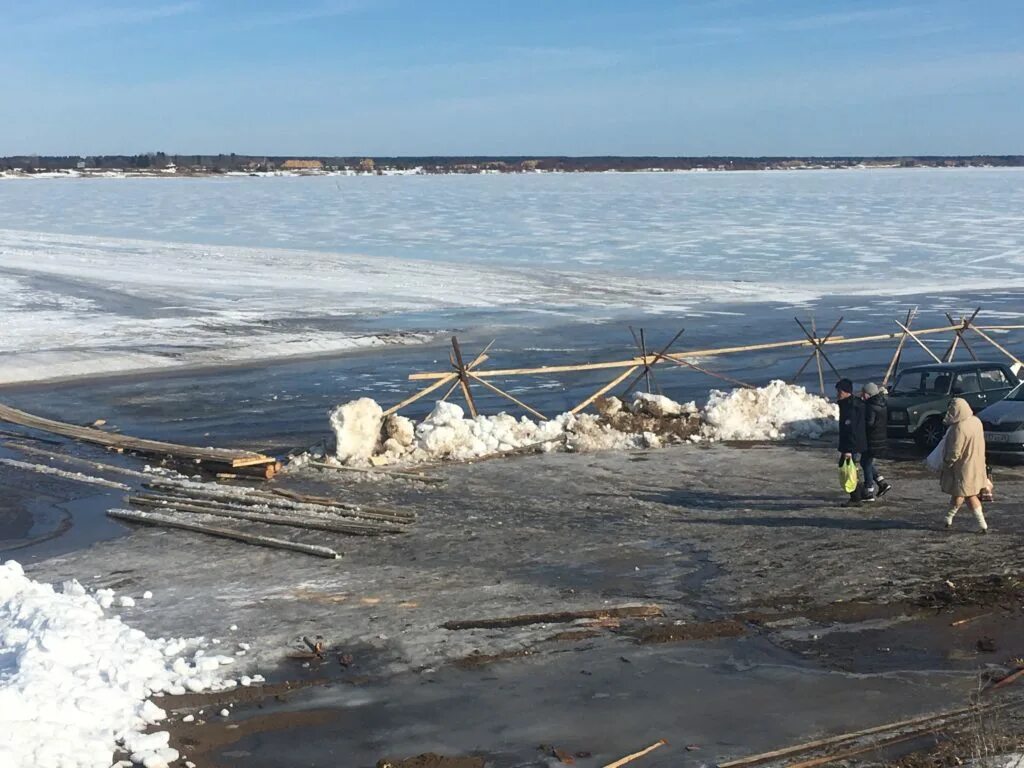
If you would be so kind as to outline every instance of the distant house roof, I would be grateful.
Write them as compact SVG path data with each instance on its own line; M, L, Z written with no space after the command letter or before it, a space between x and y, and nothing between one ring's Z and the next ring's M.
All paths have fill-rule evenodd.
M324 164L319 160L295 159L289 159L284 161L281 168L291 170L321 170Z

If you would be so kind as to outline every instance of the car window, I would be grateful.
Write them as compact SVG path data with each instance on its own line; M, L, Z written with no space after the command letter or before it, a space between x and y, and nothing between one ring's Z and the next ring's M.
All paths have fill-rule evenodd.
M1004 371L999 368L982 370L979 373L982 389L986 391L990 390L1005 389L1009 389L1011 385Z
M892 390L894 394L947 394L951 376L940 371L930 370L923 371L913 371L902 374L898 377Z
M970 394L980 392L980 386L977 373L974 371L966 372L958 373L954 379L952 391L955 394Z

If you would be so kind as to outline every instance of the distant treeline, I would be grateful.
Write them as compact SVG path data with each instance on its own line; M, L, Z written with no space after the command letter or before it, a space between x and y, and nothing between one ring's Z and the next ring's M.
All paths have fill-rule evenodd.
M190 155L153 152L136 155L105 155L91 156L27 155L0 157L0 170L47 171L90 168L147 171L173 167L180 172L215 173L233 171L266 171L293 168L336 170L349 169L365 172L380 171L384 169L405 170L420 168L429 173L455 173L549 171L578 172L591 171L692 170L760 170L777 168L818 167L839 168L866 165L910 167L1024 166L1024 155L918 156L751 157L731 156L694 157L624 156L414 156L375 157L357 156L263 156L234 154Z

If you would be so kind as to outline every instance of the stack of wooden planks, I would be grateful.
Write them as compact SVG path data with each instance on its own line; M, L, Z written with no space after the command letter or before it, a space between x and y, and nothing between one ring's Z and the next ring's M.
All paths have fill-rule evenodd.
M154 479L144 484L144 490L128 497L129 509L110 510L110 516L132 522L187 530L256 545L302 552L311 555L332 558L340 556L328 547L251 533L237 528L223 527L223 523L245 524L252 523L302 531L315 531L358 536L373 536L405 532L415 520L415 514L408 511L371 507L284 491L273 491L181 481Z
M269 479L280 470L281 465L275 458L254 452L229 449L201 448L133 437L44 418L0 404L0 420L30 428L117 450L149 456L161 461L169 459L179 464L196 465L212 473L226 472L245 476Z

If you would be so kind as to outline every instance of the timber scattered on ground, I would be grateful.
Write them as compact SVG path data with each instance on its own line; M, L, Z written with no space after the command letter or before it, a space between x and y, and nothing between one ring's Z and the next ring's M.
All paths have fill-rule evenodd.
M214 473L228 469L236 473L254 477L271 478L280 468L280 464L275 458L254 452L225 449L193 447L111 433L90 427L85 427L41 417L0 404L0 420L26 427L121 451L126 451L156 458L195 465Z
M616 618L657 618L665 615L663 609L656 605L629 605L587 610L581 610L519 615L507 617L450 621L440 625L445 629L455 631L461 630L505 628L552 623L567 623L584 619L598 620Z

